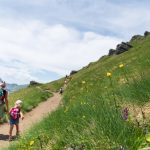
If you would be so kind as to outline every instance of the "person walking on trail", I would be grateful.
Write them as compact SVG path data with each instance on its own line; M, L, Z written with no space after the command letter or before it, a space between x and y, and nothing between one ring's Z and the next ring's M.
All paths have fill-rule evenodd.
M5 90L6 86L6 83L2 81L0 84L0 120L1 122L4 117L5 113L8 113L9 108L8 103L8 93L6 89Z
M67 80L66 81L65 79L64 84L67 84Z
M60 94L63 94L64 90L62 86L59 91Z
M66 74L65 79L68 79L68 75L67 76Z
M12 132L15 124L16 128L16 136L19 136L19 131L20 133L19 128L19 119L20 117L23 121L24 118L23 113L21 111L22 101L21 100L17 100L15 103L15 106L10 109L9 114L10 123L9 136L9 141L13 140L12 139Z

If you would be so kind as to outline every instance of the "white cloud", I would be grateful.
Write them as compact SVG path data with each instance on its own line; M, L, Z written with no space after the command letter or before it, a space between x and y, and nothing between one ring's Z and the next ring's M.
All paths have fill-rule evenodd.
M120 41L119 39L112 37L104 36L97 34L93 32L81 32L73 28L67 27L63 25L59 24L51 26L38 21L27 22L25 21L20 22L16 21L12 21L11 24L3 26L0 22L0 50L1 48L0 60L4 63L2 63L0 68L2 72L1 77L4 78L10 82L24 83L28 82L33 79L42 81L43 80L36 77L31 74L37 70L45 70L50 72L54 72L60 75L64 75L69 73L73 69L78 69L86 65L91 61L95 61L103 55L108 53L109 48L115 47ZM19 62L14 64L14 60L18 60ZM4 65L7 64L7 66ZM44 76L43 79L44 82Z
M1 77L10 82L25 83L31 80L47 81L48 77L39 77L39 72L45 71L55 73L59 75L63 75L67 74L74 69L78 69L92 61L96 60L103 55L108 53L108 50L115 47L120 41L120 38L124 40L128 40L135 34L143 34L145 30L150 30L150 19L149 15L150 11L149 6L150 2L146 1L124 1L94 0L34 0L30 1L20 0L16 0L10 1L6 0L0 3L0 61Z
M34 80L38 80L38 78L31 76L29 70L21 67L19 68L6 67L0 66L1 73L0 77L1 76L3 80L7 82L16 83L20 84L29 83L29 81Z
M47 23L48 24L64 24L67 26L72 26L81 30L91 31L100 33L104 35L113 35L120 38L127 40L134 34L141 34L146 30L150 30L149 23L150 25L150 18L149 16L150 10L149 8L150 2L146 0L140 1L135 0L131 1L128 0L124 1L116 0L112 1L108 0L34 0L30 1L20 0L14 0L12 1L6 0L0 3L0 14L1 18L14 18L14 20L20 20L23 18L30 22L32 20L39 20ZM11 24L11 22L7 21L8 22Z

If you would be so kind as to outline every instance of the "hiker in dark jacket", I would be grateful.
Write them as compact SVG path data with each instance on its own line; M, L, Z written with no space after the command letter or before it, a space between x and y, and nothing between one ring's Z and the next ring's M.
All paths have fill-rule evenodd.
M7 83L3 82L1 83L0 84L0 121L3 119L6 112L8 113L9 109L8 104L8 93L6 89L5 91L6 84Z

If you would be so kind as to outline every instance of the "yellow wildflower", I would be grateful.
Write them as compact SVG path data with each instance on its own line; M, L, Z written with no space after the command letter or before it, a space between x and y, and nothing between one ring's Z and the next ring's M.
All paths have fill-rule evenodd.
M148 142L150 142L150 137L147 137L146 140Z
M83 81L82 80L82 84L85 84L87 82Z
M34 143L34 141L30 141L30 145L31 147Z
M119 67L119 68L123 68L124 66L124 64L120 64Z
M107 77L111 77L113 75L109 72L107 72Z

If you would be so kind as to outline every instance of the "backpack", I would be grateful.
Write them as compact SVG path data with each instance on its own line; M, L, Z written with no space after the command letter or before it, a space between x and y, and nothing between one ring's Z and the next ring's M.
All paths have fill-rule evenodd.
M10 113L9 111L10 116L12 119L16 119L20 118L20 109L18 108L11 108Z
M0 87L0 97L3 96L3 91Z
M0 88L0 105L3 104L3 101L4 97L3 99L4 95L3 89Z

